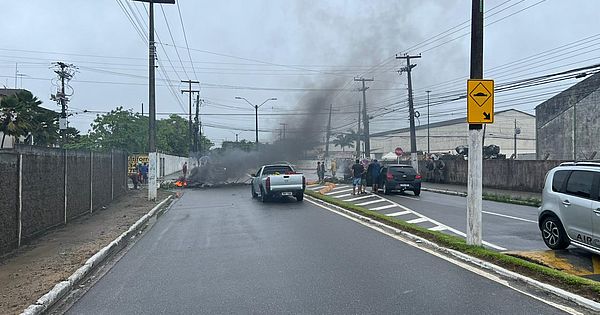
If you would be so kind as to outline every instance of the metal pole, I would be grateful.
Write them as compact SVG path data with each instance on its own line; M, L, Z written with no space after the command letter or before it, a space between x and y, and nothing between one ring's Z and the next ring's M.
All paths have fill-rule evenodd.
M325 153L325 157L328 157L329 155L329 147L331 132L331 127L332 109L332 104L330 104L330 108L329 115L328 124L326 134L326 142Z
M255 142L258 147L259 139L258 122L258 105L254 105L255 109Z
M157 196L157 192L156 179L157 179L156 168L157 163L156 158L156 130L155 121L156 117L155 96L155 53L154 30L154 4L153 0L149 0L149 142L148 140L149 148L149 169L148 173L149 177L148 186L148 200L156 200Z
M467 213L467 244L481 246L482 242L482 140L482 124L469 124L469 133L468 178ZM483 0L472 0L471 37L471 68L470 79L483 79Z
M517 159L517 123L515 118L514 123L514 155L514 159Z
M576 121L576 102L573 106L573 134L572 132L573 140L573 161L577 161L577 155L576 150L577 146L576 137L576 130L577 126Z
M360 127L361 123L361 102L359 101L358 119L358 123L356 141L356 155L357 159L360 158L360 151L361 153L360 147L361 141L360 143L361 137L361 131Z
M427 153L430 154L430 92L432 91L428 90L426 91L427 95Z

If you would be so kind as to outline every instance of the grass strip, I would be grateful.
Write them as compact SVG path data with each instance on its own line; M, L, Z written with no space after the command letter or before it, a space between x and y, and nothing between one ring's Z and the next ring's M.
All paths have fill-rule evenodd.
M512 196L506 195L502 195L483 193L483 199L485 200L501 202L514 204L521 205L539 207L541 204L541 200L534 198L530 198L524 199Z
M306 189L305 193L310 196L354 212L359 214L419 236L440 245L495 264L515 272L525 275L542 282L548 283L566 290L586 297L595 301L600 302L600 283L592 280L573 275L519 258L491 250L481 246L468 245L464 239L436 231L431 231L425 228L373 211L363 207L312 191Z

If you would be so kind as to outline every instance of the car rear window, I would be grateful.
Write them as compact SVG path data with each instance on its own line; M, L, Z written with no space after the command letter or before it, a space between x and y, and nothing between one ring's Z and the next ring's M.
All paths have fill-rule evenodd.
M569 175L570 171L563 170L565 171L556 171L554 174L552 184L552 190L556 192L560 192L567 177Z
M391 174L396 175L400 175L404 174L409 175L416 175L416 171L411 167L390 167L389 169Z
M590 198L591 192L594 176L595 172L581 171L573 171L567 182L566 193L576 196L584 198Z
M293 170L291 167L287 166L271 166L269 167L265 167L263 171L263 175L267 175L280 174L284 174L293 172Z

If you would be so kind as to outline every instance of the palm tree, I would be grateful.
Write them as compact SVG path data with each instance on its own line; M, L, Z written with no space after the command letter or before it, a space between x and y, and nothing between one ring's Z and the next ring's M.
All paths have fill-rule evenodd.
M335 145L333 146L337 146L341 147L343 152L345 151L345 147L354 148L354 142L352 141L356 140L350 135L342 133L336 135L332 142Z

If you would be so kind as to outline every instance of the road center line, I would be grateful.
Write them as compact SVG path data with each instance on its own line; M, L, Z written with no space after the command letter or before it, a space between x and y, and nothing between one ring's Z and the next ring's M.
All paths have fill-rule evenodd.
M537 221L531 220L513 216L507 215L502 214L493 212L485 211L483 211L481 212L487 214L512 219L526 222L533 223L537 223Z

